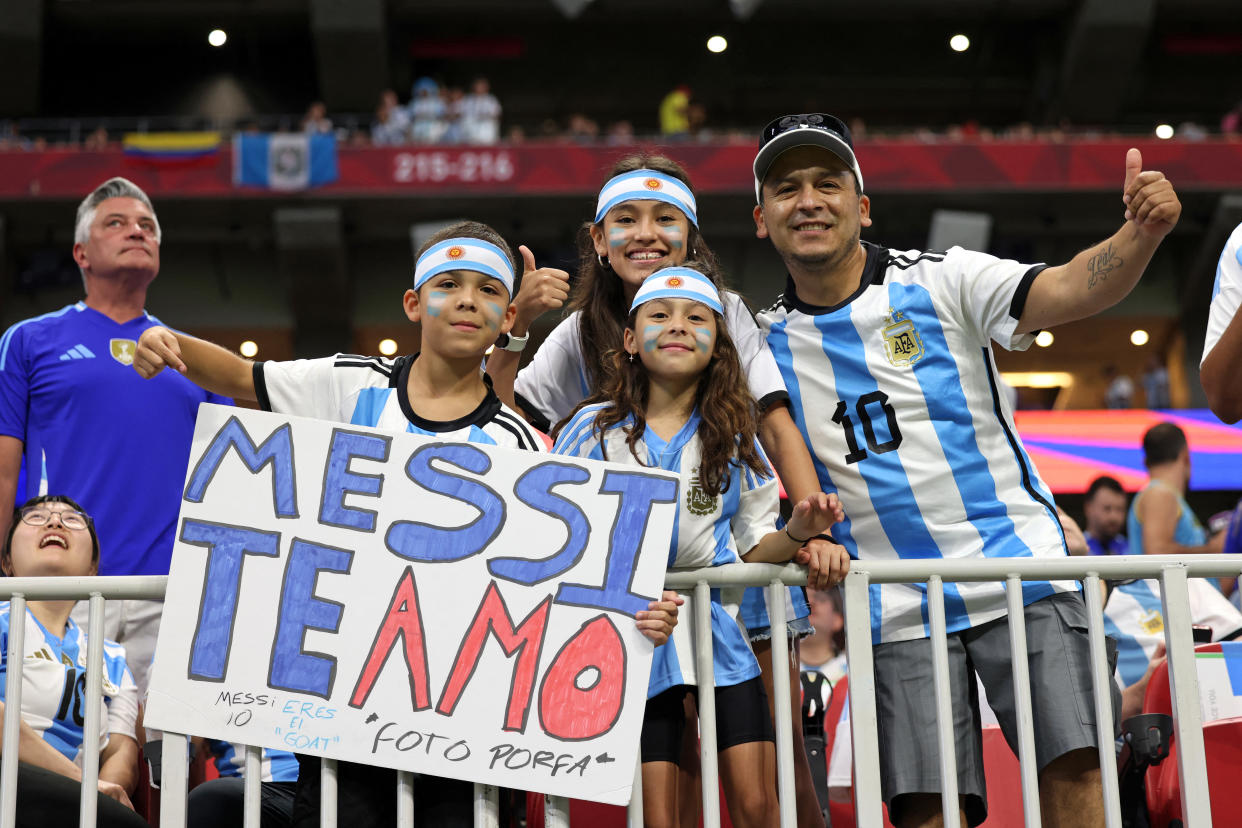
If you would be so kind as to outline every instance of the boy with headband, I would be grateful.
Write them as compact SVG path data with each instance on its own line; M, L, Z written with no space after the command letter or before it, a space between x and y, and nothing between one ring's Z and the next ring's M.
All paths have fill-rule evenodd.
M216 345L160 327L148 329L139 340L133 367L144 377L152 377L167 365L206 389L227 388L233 398L257 401L264 410L428 435L447 441L473 442L534 451L546 451L542 435L498 399L480 365L487 349L511 328L514 317L515 261L507 242L491 228L478 222L461 222L438 232L422 246L417 256L413 287L403 295L403 307L409 320L421 324L421 352L393 359L340 354L320 359L253 363ZM396 770L342 762L338 763L338 809L356 827L396 825ZM416 822L431 825L473 825L471 783L421 776L416 784ZM318 826L320 772L314 757L299 757L301 771L293 825ZM676 605L671 600L652 603L650 611L638 613L638 625L657 645L666 639L676 618Z

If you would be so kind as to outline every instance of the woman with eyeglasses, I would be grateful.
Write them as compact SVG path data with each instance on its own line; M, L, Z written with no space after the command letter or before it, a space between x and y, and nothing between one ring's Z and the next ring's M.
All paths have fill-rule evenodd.
M77 823L84 735L87 643L86 632L69 617L76 600L29 600L24 619L12 619L10 602L0 602L0 701L4 700L8 667L7 657L9 633L15 623L24 623L20 738L17 747L20 759L17 796L17 825L43 828ZM69 497L55 495L32 498L17 510L0 553L0 570L10 577L68 577L93 575L98 571L99 543L92 519ZM137 690L120 645L104 641L97 825L142 826L147 823L133 811L129 796L137 780L138 745L133 737L138 708ZM0 744L0 752L10 750L10 745Z

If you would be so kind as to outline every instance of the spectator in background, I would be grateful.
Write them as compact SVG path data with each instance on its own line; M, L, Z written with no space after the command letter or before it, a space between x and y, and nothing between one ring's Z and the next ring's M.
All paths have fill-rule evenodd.
M1238 371L1242 362L1242 317L1237 313L1242 298L1242 223L1235 228L1224 246L1217 266L1204 349L1201 361L1201 381L1212 411L1226 423L1236 423L1242 416L1242 374Z
M89 151L99 151L107 149L109 140L108 132L103 126L99 126L87 136L83 141L83 149Z
M1134 384L1128 376L1120 372L1115 365L1107 365L1104 370L1105 377L1108 382L1105 395L1105 407L1109 409L1128 409L1132 407L1134 391Z
M579 112L575 112L569 116L566 137L573 142L587 144L594 143L599 137L599 126L594 120Z
M1168 371L1159 356L1153 354L1149 359L1146 370L1141 378L1141 383L1144 389L1146 401L1146 408L1151 409L1166 409L1171 408Z
M431 144L439 140L445 128L445 101L441 98L439 88L435 81L428 77L422 77L414 83L409 109L411 136L415 143Z
M810 610L809 618L814 630L813 634L801 640L799 650L802 672L816 671L824 675L834 685L847 674L843 601L839 586L826 590L808 589L807 593Z
M407 143L409 139L409 114L400 105L396 94L392 89L382 91L376 114L376 120L371 129L371 142L376 145L399 145Z
M209 751L219 776L194 787L189 793L187 804L187 828L218 828L222 826L241 826L244 821L244 748L242 744L213 739L199 740L194 742ZM299 767L297 758L289 752L263 748L260 769L261 788L260 799L261 828L290 828Z
M0 341L0 536L9 529L10 504L49 491L68 493L97 518L104 555L100 575L167 575L198 404L230 401L202 390L177 372L166 372L154 382L143 382L131 368L139 335L159 322L144 310L148 286L159 273L161 230L149 198L140 188L124 178L111 178L91 192L78 207L72 253L84 279L85 299L56 311L14 324ZM144 693L159 626L162 601L112 600L106 604L105 636L125 646L140 693ZM24 459L27 491L15 492ZM86 603L76 610L86 624ZM134 507L137 491L142 508Z
M464 96L460 102L460 113L463 137L466 143L478 145L489 145L498 143L500 132L501 105L495 96L491 94L489 81L483 77L478 77L473 81L470 94Z
M442 90L442 94L444 127L438 139L439 143L452 144L459 144L464 142L465 138L461 107L463 96L462 90L457 87L447 87Z
M0 701L5 700L9 637L16 628L24 631L20 737L16 745L3 744L3 751L19 751L17 826L40 828L76 824L82 788L80 763L86 742L83 727L86 633L70 616L74 600L30 600L23 617L13 618L9 602L0 603L0 644L5 655L0 663ZM72 499L57 495L30 499L12 517L0 546L0 568L7 577L81 577L97 574L101 545L93 522ZM138 696L123 648L111 641L104 641L97 806L100 826L146 826L133 810L128 796L137 782L138 748L133 736L138 709Z
M661 135L666 139L679 140L686 138L690 128L689 117L689 110L691 90L689 86L683 84L678 86L664 97L659 106L659 119Z
M1127 522L1128 538L1132 554L1162 554L1221 553L1225 536L1220 532L1209 541L1205 530L1191 510L1184 497L1191 475L1191 463L1187 439L1183 430L1174 423L1164 422L1152 427L1144 434L1142 444L1145 464L1151 478L1147 486L1136 495L1131 504Z
M1110 476L1101 475L1090 483L1085 496L1084 507L1086 541L1091 555L1129 554L1129 545L1125 536L1120 534L1126 518L1126 494L1119 481Z
M607 132L607 143L610 145L617 145L627 146L635 144L635 133L631 122L627 120L621 120L609 126Z
M315 101L310 104L302 122L302 131L311 134L331 134L333 130L333 123L327 116L325 104L321 101Z

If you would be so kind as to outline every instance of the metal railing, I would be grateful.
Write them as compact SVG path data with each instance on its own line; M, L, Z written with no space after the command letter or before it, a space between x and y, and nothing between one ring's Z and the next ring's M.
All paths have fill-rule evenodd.
M1108 828L1121 828L1120 805L1100 583L1104 579L1157 578L1161 585L1184 817L1187 828L1208 828L1211 822L1197 677L1195 672L1187 578L1242 575L1242 558L1220 555L1183 557L1172 556L855 562L844 587L857 824L863 828L882 825L876 709L870 622L870 585L882 583L927 583L928 591L944 819L947 828L959 826L956 765L951 724L944 591L945 582L1003 581L1007 584L1011 651L1026 652L1025 622L1022 610L1022 581L1075 580L1083 583L1088 615L1093 694ZM87 692L82 790L93 793L98 777L104 599L162 599L167 577L146 577L0 578L0 597L10 596L12 615L24 616L26 601L89 597ZM741 564L668 574L666 587L694 590L694 626L698 675L713 675L709 591L720 586L766 585L775 641L785 640L786 585L806 584L805 571L792 565ZM788 647L772 647L781 827L796 825ZM1019 757L1026 826L1041 825L1028 662L1018 657L1012 664L1019 739ZM160 821L169 828L185 825L188 781L188 736L164 732ZM714 687L699 688L700 742L704 825L720 825ZM18 744L24 623L10 625L3 744ZM259 828L261 747L245 748L245 827ZM18 751L5 750L0 761L0 828L14 824ZM494 786L475 784L474 819L479 828L499 826L498 792ZM321 826L336 826L336 762L326 758L322 763ZM398 773L398 825L414 826L413 774ZM569 826L569 802L563 797L546 796L545 821L548 828ZM642 826L641 768L636 768L627 824ZM81 797L80 826L94 828L96 796Z

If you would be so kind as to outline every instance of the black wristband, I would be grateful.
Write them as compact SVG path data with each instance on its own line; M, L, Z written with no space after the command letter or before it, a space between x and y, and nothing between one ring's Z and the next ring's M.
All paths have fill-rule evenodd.
M830 542L834 544L841 545L834 537L829 534L822 533L817 535L816 535L814 539L823 540Z
M784 531L788 538L798 544L802 545L806 543L813 538L799 539L793 536L789 531L788 524L785 524Z

